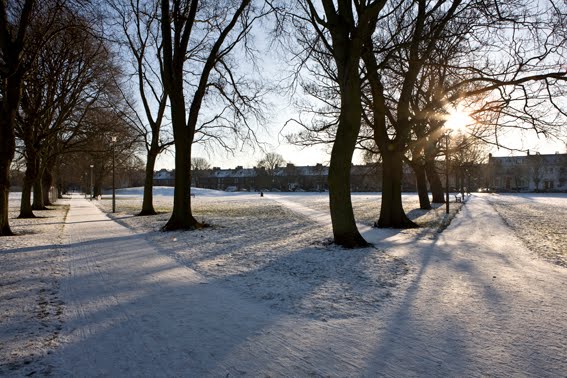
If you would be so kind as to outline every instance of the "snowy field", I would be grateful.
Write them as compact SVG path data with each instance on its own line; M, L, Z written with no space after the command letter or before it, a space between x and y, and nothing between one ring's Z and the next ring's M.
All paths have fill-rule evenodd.
M530 193L528 194L473 194L487 199L503 220L518 237L522 239L534 254L555 264L567 267L567 193ZM195 197L193 201L194 213L198 220L220 226L234 224L241 226L243 221L254 222L253 218L258 215L282 220L282 224L292 224L281 216L270 217L267 209L274 206L281 211L287 211L289 216L296 216L305 221L305 209L310 209L327 216L329 212L328 193L267 193L262 200L257 193L234 193L194 188ZM117 216L113 215L126 225L140 232L156 231L167 222L172 206L173 187L156 187L154 191L154 206L161 214L156 217L128 219L141 209L142 188L129 188L117 192ZM445 204L433 204L434 209L430 211L420 210L417 194L407 193L402 196L405 210L409 217L422 227L418 230L398 231L402 234L434 235L446 226ZM376 193L353 193L352 201L357 221L360 225L371 226L378 218L381 196ZM330 224L326 224L330 227L319 230L320 234L308 232L313 240L321 241L317 238L328 238L331 234ZM97 205L106 212L111 213L111 197L106 195ZM460 210L462 204L452 202L450 206L451 218ZM236 217L231 211L244 212ZM300 230L304 225L298 224ZM384 234L391 233L385 229ZM282 238L287 233L282 232Z
M172 324L182 323L182 313L203 312L199 330L186 331L197 339L207 338L198 357L186 357L196 375L219 376L239 375L306 376L524 375L557 376L567 372L567 195L551 194L502 195L474 193L464 205L451 203L452 224L448 227L444 205L430 211L419 210L416 194L404 195L404 209L422 228L410 230L379 230L369 227L378 218L380 195L372 193L354 194L352 200L360 230L374 247L349 251L328 244L331 236L327 194L297 193L230 193L196 189L193 204L195 216L213 227L193 232L159 232L169 217L172 204L172 188L155 188L154 204L160 214L153 217L134 217L141 205L141 188L118 191L116 214L108 214L136 236L136 242L161 257L150 264L148 260L102 259L106 246L76 250L77 239L88 245L117 231L113 223L101 219L81 220L81 211L90 211L93 204L107 213L112 209L109 195L91 203L74 196L31 220L11 219L12 228L20 236L0 238L0 376L45 375L117 375L117 364L125 364L121 376L176 376L188 374L187 366L176 367L172 356L144 351L160 361L153 367L136 360L136 344L128 346L124 358L132 362L103 363L102 370L89 371L89 355L110 361L117 356L95 351L121 347L109 331L107 338L92 337L93 330L84 333L77 324L90 327L88 304L93 292L79 290L85 269L90 272L86 286L104 284L99 291L124 285L130 294L136 291L135 274L152 275L157 263L182 267L195 274L197 286L218 294L202 297L200 310L182 308L176 318L178 299L153 309L155 317L174 318L170 323L151 326L174 335L161 343L169 351L192 349L191 336L177 341ZM127 324L140 316L132 295L113 292L111 302L102 296L93 302L108 324L119 318ZM232 301L230 313L206 314L207 307ZM235 341L241 323L256 330L243 343ZM82 352L68 351L74 340L84 340ZM10 215L17 217L18 197L12 196ZM121 273L120 283L112 286L112 268ZM139 333L136 323L123 332ZM173 274L150 279L171 281ZM228 343L233 351L217 355ZM246 321L233 314L252 313ZM110 304L121 303L118 314ZM90 347L85 335L97 341ZM224 323L235 329L226 334ZM79 203L79 212L68 215Z
M510 228L525 242L529 249L535 252L542 258L567 268L567 195L563 194L518 194L514 195L494 195L489 197L491 203Z

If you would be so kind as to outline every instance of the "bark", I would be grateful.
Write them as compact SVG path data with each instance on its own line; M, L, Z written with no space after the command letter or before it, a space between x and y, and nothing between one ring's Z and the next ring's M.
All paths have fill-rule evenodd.
M426 159L425 168L427 179L429 183L432 195L432 203L445 203L445 199L443 187L441 180L435 166L435 159Z
M220 50L228 35L237 23L243 13L250 4L250 0L242 0L230 21L222 30L210 49L193 96L187 117L184 89L184 64L186 59L188 43L191 37L191 30L196 19L198 0L193 0L186 15L175 14L171 18L170 2L161 2L161 25L163 44L163 65L162 76L165 93L169 96L171 117L174 138L175 152L175 166L176 174L174 190L174 204L171 218L163 228L164 231L181 229L190 230L207 226L199 222L192 216L190 188L191 178L190 168L192 147L201 107L206 93L210 74L216 65Z
M459 179L459 183L460 187L459 187L462 198L464 198L465 190L465 178L463 173L462 172L462 168L459 168L459 174L458 172Z
M7 18L6 2L2 0L0 8L0 46L2 57L1 68L3 72L1 77L2 95L0 102L0 218L0 236L9 236L13 234L9 225L9 218L8 211L9 207L10 167L15 154L15 133L16 113L20 102L23 77L21 58L21 53L24 47L25 36L27 32L32 11L35 1L28 0L23 3L18 27L10 27Z
M147 156L146 168L145 173L144 190L142 208L139 214L140 216L153 215L157 214L153 206L153 177L155 165L157 154L151 151L150 151Z
M176 174L174 188L174 201L172 215L162 230L166 231L179 230L192 230L205 227L195 219L192 214L190 190L190 164L192 141L189 135L188 129L185 125L185 107L184 100L181 90L175 96L170 91L172 123L174 134L175 156L175 162Z
M329 199L333 229L333 236L336 244L349 248L363 247L368 245L356 227L350 194L350 170L357 136L360 129L360 119L361 111L359 99L360 95L357 65L351 69L352 80L348 80L351 84L344 89L341 104L341 113L335 142L331 154L331 161L329 167Z
M34 209L31 200L31 194L34 188L34 184L38 176L39 166L39 160L35 152L37 151L31 147L27 148L30 143L26 143L26 168L22 190L22 195L20 205L20 213L18 218L36 218L32 210ZM34 193L34 201L35 199L35 191Z
M1 107L0 122L0 141L1 145L0 152L0 193L1 197L0 206L0 236L9 236L13 234L9 225L9 216L8 212L9 206L8 200L10 185L10 169L12 161L15 155L15 126L16 114L21 94L21 90L20 86L22 73L17 73L11 77L2 78L2 85L4 90L4 97L0 102Z
M162 230L166 231L177 230L192 230L202 228L205 226L197 221L192 214L190 190L190 174L180 173L189 171L191 151L191 143L185 143L188 139L187 135L187 131L183 129L175 131L174 128L175 147L176 151L175 160L176 173L174 189L174 204L172 214L170 218ZM173 112L173 106L172 104L172 114Z
M35 218L32 209L31 195L33 187L33 180L29 180L26 169L26 175L24 178L22 189L22 195L20 205L20 213L18 218L22 219L29 218Z
M398 151L394 148L390 149L386 149L382 152L383 166L383 187L380 216L378 221L376 222L376 226L382 228L414 228L418 227L415 223L408 218L404 211L402 203L401 190L403 171L403 152Z
M46 206L53 205L51 201L50 195L50 191L54 181L53 176L51 172L53 168L54 167L49 167L44 170L41 180L41 187L42 185L44 203Z
M6 103L9 101L2 101L2 114L0 114L0 144L1 142L0 154L0 236L8 236L13 235L9 223L9 212L8 214L9 205L8 201L10 185L10 168L15 152L15 142L14 123L17 105L13 108Z
M427 181L425 169L423 162L417 162L412 164L412 168L415 174L417 191L420 205L420 209L426 210L430 210L432 208L431 205L427 185Z
M32 207L33 210L47 210L45 203L43 189L41 174L40 176L39 174L33 184L33 194L34 192Z
M349 248L363 247L369 245L357 229L352 206L350 188L350 172L356 141L360 128L361 107L360 102L360 92L358 66L358 59L349 66L345 73L341 95L341 112L335 142L332 149L328 179L330 203L330 212L333 229L334 243Z
M358 231L354 216L350 194L350 173L353 155L361 125L362 108L361 101L361 79L359 68L364 48L364 44L374 32L378 15L386 2L378 1L370 4L365 8L361 7L356 9L358 13L358 25L354 20L350 2L340 3L337 10L330 0L323 3L328 21L325 26L329 29L332 39L331 51L337 67L337 81L340 91L340 113L330 161L328 182L330 201L330 212L333 229L334 243L349 248L366 247L368 244Z

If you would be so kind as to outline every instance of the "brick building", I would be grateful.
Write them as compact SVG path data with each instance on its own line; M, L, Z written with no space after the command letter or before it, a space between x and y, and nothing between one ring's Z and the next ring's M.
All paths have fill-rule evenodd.
M529 153L525 156L501 157L494 157L489 154L489 161L487 169L487 179L490 188L499 191L516 191L520 192L537 191L567 191L567 154L531 154Z

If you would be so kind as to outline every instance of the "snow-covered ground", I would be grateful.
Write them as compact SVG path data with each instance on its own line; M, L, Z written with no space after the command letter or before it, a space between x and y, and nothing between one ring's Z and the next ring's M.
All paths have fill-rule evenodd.
M371 193L353 194L353 204L362 233L375 247L349 251L328 244L331 233L326 194L302 193L229 193L198 189L193 202L195 215L213 227L193 232L159 232L159 228L167 221L172 202L171 188L155 188L155 208L162 213L154 217L133 217L141 203L141 189L118 191L115 223L98 210L110 211L110 196L91 202L78 197L60 202L57 210L40 213L48 218L12 221L14 231L26 234L0 240L0 375L113 376L230 376L234 375L271 376L464 376L507 375L564 376L567 366L567 282L566 195L472 195L464 206L451 203L453 221L447 229L443 206L428 212L417 210L417 196L404 195L405 210L423 228L412 230L379 230L369 227L377 217L381 196Z

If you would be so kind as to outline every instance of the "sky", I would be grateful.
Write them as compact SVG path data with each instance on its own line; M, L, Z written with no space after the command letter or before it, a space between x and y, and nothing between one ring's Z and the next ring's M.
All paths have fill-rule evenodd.
M287 120L297 116L298 112L292 103L299 97L304 95L298 92L293 95L297 98L286 97L283 93L270 93L272 103L267 115L267 121L263 127L258 129L258 139L265 145L261 147L238 149L232 154L222 150L216 150L206 149L198 145L193 148L193 156L207 159L212 167L233 168L237 166L252 167L268 152L275 152L281 154L285 160L296 165L315 165L319 163L328 165L330 158L330 146L299 147L290 144L285 140L285 135L297 130L290 127L282 129ZM533 153L538 152L543 154L566 153L567 131L564 131L565 141L555 141L547 139L532 132L528 132L521 134L510 132L499 140L501 145L515 149L511 150L504 148L492 148L489 152L495 156L524 155L528 149ZM260 75L272 82L279 80L289 74L292 68L280 52L268 45L267 38L262 35L255 39L260 52L257 64L258 70L253 70L244 57L238 57L243 59L241 67L244 73L252 75ZM174 169L174 156L172 152L161 154L157 161L156 169ZM456 111L448 122L462 123L464 115ZM355 153L353 164L363 164L361 153Z
M260 147L236 151L232 154L222 151L210 151L197 144L194 148L193 157L204 157L212 166L228 169L238 166L254 167L266 152L275 152L281 154L285 160L298 166L322 164L328 166L330 158L330 146L299 147L289 144L285 139L285 135L294 129L288 128L281 131L286 119L286 114L290 114L290 108L280 110L278 115L274 116L272 121L266 125L266 131L259 131L259 137L268 144L263 151ZM488 151L496 156L524 155L529 148L531 154L538 152L542 154L567 153L566 142L548 139L542 136L538 136L533 132L525 132L521 134L511 132L499 139L501 144L512 149L494 147ZM172 152L166 152L159 157L155 169L174 169L174 156ZM361 155L358 151L353 158L353 164L363 164L363 160ZM463 115L456 115L457 123ZM453 122L449 119L448 123Z

